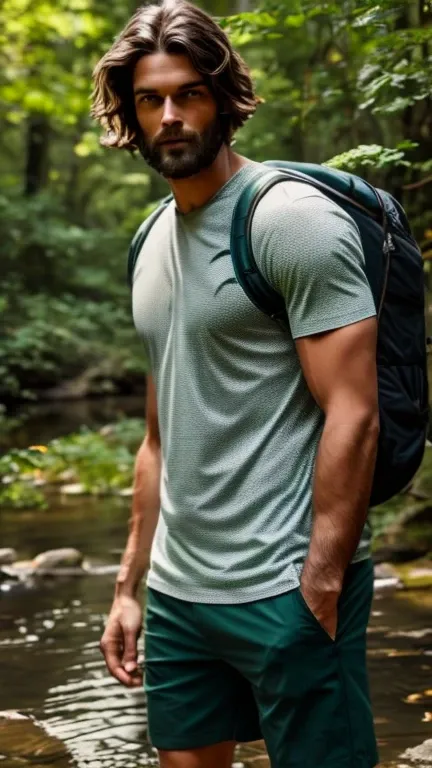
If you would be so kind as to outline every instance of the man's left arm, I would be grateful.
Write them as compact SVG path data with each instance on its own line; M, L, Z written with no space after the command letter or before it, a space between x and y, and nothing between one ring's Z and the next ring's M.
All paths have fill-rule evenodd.
M330 635L335 636L337 605L345 572L355 553L366 520L376 456L378 433L378 407L376 353L377 322L375 305L365 271L365 264L359 230L353 220L342 208L307 185L286 182L274 186L259 203L254 215L252 231L253 252L259 268L272 287L284 298L291 334L295 342L307 386L324 414L325 421L316 459L313 484L313 521L309 552L305 562L301 580L301 590L308 605Z
M337 604L341 591L345 572L354 555L366 521L376 456L379 426L376 356L377 322L375 316L334 330L297 339L296 344L305 379L314 398L324 413L325 421L315 464L313 492L313 525L309 550L301 578L301 591L308 605L326 631L335 638L337 626Z

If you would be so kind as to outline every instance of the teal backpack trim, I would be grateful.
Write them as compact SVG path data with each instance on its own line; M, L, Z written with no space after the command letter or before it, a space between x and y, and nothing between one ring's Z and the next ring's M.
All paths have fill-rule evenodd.
M375 189L360 177L343 171L332 169L322 165L282 161L266 161L264 165L280 170L296 174L299 181L301 175L306 183L317 182L317 186L322 192L332 194L336 193L347 198L351 202L363 207L370 215L374 215L378 218L382 218L382 203Z
M136 264L143 245L153 225L169 204L173 198L171 195L162 200L161 204L159 206L150 216L146 218L137 231L133 239L129 249L128 258L127 274L129 287L132 288L133 282L133 277Z
M242 192L234 210L231 231L231 255L234 271L238 282L254 305L285 329L289 327L284 300L267 282L259 270L253 255L251 239L252 222L257 205L270 189L277 184L290 180L307 183L346 208L356 209L382 224L384 229L384 242L387 237L387 218L379 192L365 181L353 175L336 171L317 165L276 161L268 161L263 164L273 169L252 181Z

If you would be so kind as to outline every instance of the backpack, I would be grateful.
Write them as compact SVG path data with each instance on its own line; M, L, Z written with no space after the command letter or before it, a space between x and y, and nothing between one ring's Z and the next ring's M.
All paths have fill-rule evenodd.
M429 412L423 264L420 251L412 235L405 212L400 204L388 193L375 188L357 176L318 165L267 160L268 172L251 180L241 194L234 210L231 228L231 257L237 281L254 305L285 329L289 327L284 300L267 282L259 271L251 249L251 225L254 212L260 200L275 184L289 180L307 183L318 189L347 212L356 223L360 233L365 260L365 271L374 298L378 320L377 363L379 397L380 429L377 458L370 502L370 506L380 505L407 487L421 464L427 436ZM128 277L131 285L136 261L148 232L171 200L170 195L140 227L131 244L128 262Z

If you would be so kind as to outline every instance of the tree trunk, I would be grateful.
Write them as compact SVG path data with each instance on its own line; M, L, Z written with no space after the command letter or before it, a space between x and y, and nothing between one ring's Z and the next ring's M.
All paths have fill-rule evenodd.
M43 114L34 114L29 116L27 126L25 180L24 193L27 197L36 195L45 187L48 179L49 161L49 142L51 130L48 117Z
M402 125L404 138L417 142L419 147L411 153L412 160L423 162L429 160L432 155L432 99L429 97L406 108L402 116ZM431 20L432 12L423 4L422 0L407 0L405 12L398 27L405 29L417 29L424 28ZM420 44L412 50L409 58L421 69L428 53L424 46ZM423 207L428 190L421 187L415 192L408 195L411 203L415 202L419 209ZM419 172L414 172L410 180L413 184L421 179ZM409 202L401 187L398 191L403 203Z

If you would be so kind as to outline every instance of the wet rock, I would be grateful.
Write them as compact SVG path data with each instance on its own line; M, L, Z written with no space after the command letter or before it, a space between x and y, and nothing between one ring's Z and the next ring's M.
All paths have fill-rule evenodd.
M0 743L2 756L16 760L22 763L55 763L56 767L60 768L71 765L70 753L65 745L57 738L48 734L44 726L22 712L16 711L0 712Z
M0 566L0 585L11 580L14 581L18 579L18 577L11 577L7 571L10 566Z
M63 548L61 549L50 550L39 554L32 562L33 567L35 570L39 570L61 568L80 567L83 565L84 557L82 553L73 548Z
M85 495L86 491L84 485L80 483L73 483L69 484L62 485L60 489L62 494L69 495Z
M374 565L374 575L375 579L393 578L398 576L397 571L393 564L386 562L385 562Z
M19 581L24 581L28 575L32 573L34 569L32 561L16 561L10 565L6 565L1 567L1 572L3 576L3 580L8 579L6 580Z
M19 711L11 710L5 711L0 711L0 720L31 720L32 718Z
M404 587L408 589L421 589L430 588L432 585L432 560L416 560L414 563L394 566Z
M12 548L2 548L0 551L0 565L9 565L18 559L16 551Z
M378 591L390 589L398 589L404 586L397 570L391 563L379 563L374 566L374 587L375 591Z
M387 528L380 538L380 545L373 555L376 562L388 561L396 563L408 562L424 556L432 549L432 504L430 499L412 504L407 503L406 507L399 511L395 510L397 517Z
M118 573L120 569L120 564L92 565L89 564L87 568L87 572L91 575L97 576L114 575Z
M428 525L432 525L432 504L430 498L423 502L409 507L407 508L393 525L389 527L388 532L389 536L393 533L396 534L402 530L410 526L427 524Z
M72 548L66 548L57 550L51 550L40 554L33 560L17 561L10 565L0 566L0 583L9 582L14 589L20 584L29 587L40 585L41 581L50 579L59 581L63 578L68 579L72 577L116 575L120 568L120 563L91 563L85 559L82 553Z
M424 556L430 551L431 547L423 543L412 544L403 541L391 544L384 544L377 548L373 556L374 562L378 563L389 562L397 564L411 562Z
M1 567L0 572L2 576L0 580L7 580L29 584L36 583L39 578L50 577L60 577L81 576L87 574L89 569L88 563L84 559L83 554L77 550L72 548L65 548L61 549L51 550L39 554L33 560L17 561L9 565Z
M415 766L432 766L432 739L428 739L422 744L416 747L407 749L401 756L402 759L410 760Z
M76 475L75 470L69 468L65 470L58 475L58 478L61 482L68 483L72 482L75 479Z
M123 497L127 497L125 498L132 497L133 495L133 489L132 487L130 488L126 488L119 491L118 492L118 496Z

